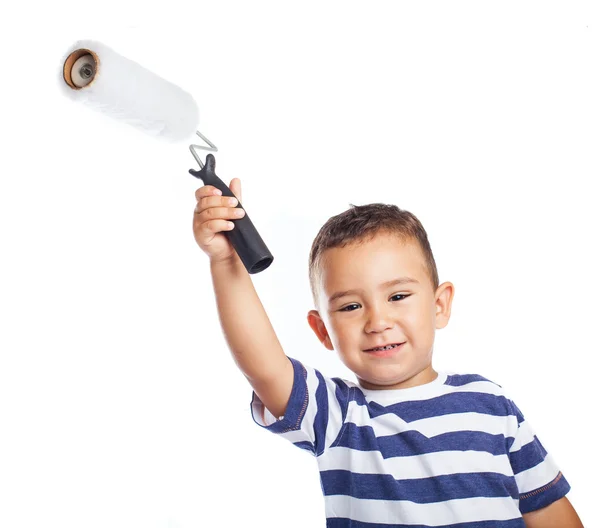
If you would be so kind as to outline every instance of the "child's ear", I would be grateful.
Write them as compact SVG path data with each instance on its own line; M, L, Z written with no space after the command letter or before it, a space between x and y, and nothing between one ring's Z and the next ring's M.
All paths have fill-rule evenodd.
M334 350L326 328L317 310L310 310L307 315L307 319L310 326L321 343L329 350Z
M436 315L435 314L436 322L436 329L441 329L446 327L450 318L451 312L452 302L454 295L454 285L450 282L445 282L439 286L435 293Z

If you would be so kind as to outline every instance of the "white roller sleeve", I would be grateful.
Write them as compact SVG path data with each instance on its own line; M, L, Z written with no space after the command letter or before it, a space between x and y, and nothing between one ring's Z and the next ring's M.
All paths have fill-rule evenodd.
M146 69L137 63L120 55L104 44L90 40L81 40L73 44L65 54L60 64L60 89L69 98L116 119L129 124L152 136L172 142L188 140L195 134L199 120L199 113L197 105L191 95L175 85ZM78 89L71 88L64 79L63 66L68 56L77 49L87 49L94 52L99 61L94 79L88 84ZM81 59L73 70L74 76L81 63Z

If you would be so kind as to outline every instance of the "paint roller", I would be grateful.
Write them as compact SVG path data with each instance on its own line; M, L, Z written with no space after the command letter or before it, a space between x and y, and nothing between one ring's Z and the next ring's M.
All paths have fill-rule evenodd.
M189 173L204 183L220 189L224 196L234 196L230 189L215 173L216 158L210 153L218 150L216 146L197 130L199 119L199 110L192 96L177 86L121 55L102 43L90 40L79 40L71 46L62 59L59 84L63 93L72 100L132 126L153 137L172 143L180 142L197 135L204 141L204 145L192 144L188 148L200 166L199 171L190 168ZM229 240L249 273L258 273L266 269L273 261L273 256L262 239L246 211L246 215L240 219L232 219L235 225L234 230L222 232ZM199 150L208 151L204 164L198 154ZM238 198L238 207L243 207Z

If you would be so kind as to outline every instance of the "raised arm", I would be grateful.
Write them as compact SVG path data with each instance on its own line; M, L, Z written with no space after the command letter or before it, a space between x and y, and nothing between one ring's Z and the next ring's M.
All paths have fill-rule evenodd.
M221 195L218 189L210 185L204 185L196 191L197 204L194 213L193 227L195 239L200 247L210 258L210 267L221 326L235 361L267 409L275 416L282 416L285 412L293 384L293 366L285 354L253 285L251 278L227 237L221 232L233 229L228 222L237 218L235 211L244 211L234 203L229 203L229 198ZM230 188L234 195L241 200L241 181L236 178L231 181Z
M235 361L267 409L276 417L284 415L293 385L293 366L285 354L249 275L236 253L234 260L222 262L211 262L211 270L216 301L221 325L229 347Z

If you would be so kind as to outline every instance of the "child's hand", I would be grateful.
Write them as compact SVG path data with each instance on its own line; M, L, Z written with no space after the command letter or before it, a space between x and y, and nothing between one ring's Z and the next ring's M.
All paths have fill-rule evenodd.
M212 262L220 262L232 259L235 255L235 250L227 238L220 231L229 231L234 228L229 226L229 219L238 219L244 216L245 211L234 204L229 203L230 198L215 194L216 187L209 185L205 185L196 190L195 194L198 203L194 211L193 228L195 239L199 246L209 257ZM230 184L230 188L234 195L241 200L241 182L239 178L234 178ZM235 213L239 211L243 212L239 216Z

